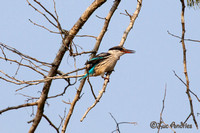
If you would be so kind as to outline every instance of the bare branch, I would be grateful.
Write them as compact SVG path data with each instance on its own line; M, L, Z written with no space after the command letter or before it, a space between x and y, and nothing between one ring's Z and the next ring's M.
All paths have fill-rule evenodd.
M137 7L133 15L131 16L128 15L131 15L127 12L126 12L128 16L130 17L130 21L129 25L124 32L124 33L120 42L119 46L123 46L126 40L128 35L134 24L136 19L137 19L138 15L140 12L142 5L142 0L137 0Z
M9 78L13 80L8 80L4 79L6 78L0 77L0 79L6 80L7 82L13 83L17 85L27 84L32 85L38 85L38 84L52 80L58 79L62 79L75 78L84 76L84 74L80 75L65 76L61 75L62 76L47 77L43 79L35 80L28 81L20 80L17 79L6 74L2 71L0 69L1 74L2 73ZM11 81L14 80L16 81Z
M109 113L111 117L112 117L115 122L116 126L116 130L115 129L112 133L116 131L118 131L116 132L120 133L119 125L115 118L114 117L111 113Z
M163 105L160 115L160 122L162 119L162 115L164 110L165 104L166 92L167 88L167 84L165 84L165 88L164 97L162 103L163 101Z
M73 85L75 84L69 84L63 89L65 90L61 93L54 96L49 96L48 99L53 98L60 96L63 96L65 93L68 87Z
M187 69L186 53L185 40L184 42L185 36L185 22L184 17L185 9L185 5L184 0L180 0L182 6L181 17L182 33L181 41L182 43L183 55L183 59L184 71L186 82L186 91L189 101L190 105L191 115L193 118L193 120L197 129L198 129L198 125L195 117L193 108L193 104L191 96L189 92L190 92L189 89L190 91L189 83L189 79Z
M132 16L129 14L127 10L124 11L127 13L119 13L126 16L129 16L130 18L130 20Z
M173 71L176 77L187 87L187 84L177 75L175 71ZM190 88L189 90L196 98L200 103L200 100L196 94L192 91L191 90Z
M117 121L111 113L109 113L113 120L115 121L116 125L116 130L112 131L112 133L115 132L120 133L119 125L122 124L132 124L136 125L138 123L136 122L117 122Z
M70 72L63 74L62 75L62 76L66 76L73 73L78 72L78 71L86 69L86 67L82 67L84 68L80 68Z
M162 114L164 110L164 106L165 108L164 104L166 95L166 86L165 84L165 89L163 101L162 100L163 103L162 108L160 114L160 120L159 124L158 131L157 133L159 133L161 126L161 125L163 122Z
M55 0L53 0L54 6L54 11L56 15L56 20L58 29L60 33L62 40L65 38L61 35L64 33L66 33L66 30L63 30L60 23L58 19L59 17L57 13ZM67 33L68 35L68 32Z
M55 27L57 28L56 24L53 23L44 13L39 10L28 1L30 0L26 0L29 5L30 6L36 11L44 16L48 21L50 23ZM35 2L41 7L51 16L52 16L52 17L55 21L56 19L53 14L51 14L44 6L43 7L41 3L36 0L33 1Z
M59 130L51 121L44 113L43 116L48 122L56 131L58 133L59 133Z
M185 124L190 117L191 115L192 117L192 113L190 113L184 122Z
M2 110L0 110L0 114L1 114L7 111L21 108L25 107L34 106L38 104L37 102L32 102L34 103L29 103L23 104L16 106L8 107Z
M59 114L59 116L61 120L60 125L58 127L59 130L60 128L63 123L64 119L66 115L66 108L65 108L63 117L62 118Z
M7 61L13 62L18 64L19 66L23 66L29 68L34 71L40 74L45 77L46 75L43 73L39 71L33 67L29 65L22 64L21 62L22 60L19 62L15 60L9 59L7 57ZM4 59L6 58L0 57L0 59ZM16 74L15 73L15 75L16 75Z
M91 109L95 107L96 105L100 100L103 95L104 91L105 92L108 82L108 80L110 76L110 74L108 75L107 76L105 80L101 91L99 91L99 94L95 100L95 102L88 108L83 116L80 121L82 122Z
M50 67L52 64L45 62L37 60L37 59L30 56L24 54L20 52L16 49L7 45L3 44L4 43L0 43L0 47L1 45L4 49L5 48L10 51L20 56L34 61L38 63L40 63L45 66Z
M165 107L165 100L166 96L167 84L165 84L165 89L163 101L162 100L163 104L162 109L160 115L160 120L158 129L157 133L159 133L160 132L161 124L164 123L162 124L167 125L164 121L162 117L163 112ZM169 128L175 133L176 133L176 132L170 125Z
M96 51L88 51L84 52L84 51L80 53L73 53L72 56L82 55L83 54L94 53Z
M93 51L94 51L96 52L92 54L90 58L90 59L94 57L96 54L99 48L101 42L106 32L109 25L111 19L118 6L121 1L122 0L115 0L114 3L105 19L103 27L100 33L97 38L96 43L93 49Z

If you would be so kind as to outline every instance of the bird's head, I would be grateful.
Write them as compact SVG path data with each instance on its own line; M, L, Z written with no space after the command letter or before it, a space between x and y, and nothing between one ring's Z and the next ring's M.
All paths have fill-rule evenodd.
M117 55L118 56L122 56L123 54L130 53L135 53L135 51L133 50L125 49L124 47L120 46L116 46L111 48L110 48L108 52L108 53Z

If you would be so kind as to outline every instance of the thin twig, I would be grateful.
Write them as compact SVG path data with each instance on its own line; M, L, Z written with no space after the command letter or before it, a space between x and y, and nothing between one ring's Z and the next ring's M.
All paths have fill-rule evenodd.
M165 89L163 101L162 100L163 104L162 109L160 115L160 120L158 129L157 133L159 133L160 132L161 124L164 123L162 124L167 125L164 121L162 117L163 112L165 107L165 100L166 96L167 84L165 84ZM175 133L177 132L171 127L171 126L167 126Z
M190 113L184 122L185 124L190 117L191 115L192 117L192 113Z
M36 11L44 16L48 21L50 23L55 27L57 28L56 24L53 23L44 13L39 10L28 1L30 0L26 0L29 5L30 6ZM53 17L56 21L56 18L52 15L54 14L51 14L44 6L43 7L41 3L36 0L33 1L35 2L41 7L51 16L52 16L52 19Z
M7 57L7 61L13 62L17 64L19 65L17 66L23 66L29 68L34 71L40 74L44 77L47 76L45 74L39 71L33 67L29 65L23 64L21 63L22 59L18 62L17 60L8 59ZM0 59L4 59L6 58L0 57ZM17 70L18 70L18 69L17 68ZM17 74L17 71L16 72ZM15 77L15 76L14 75L14 77Z
M117 121L111 113L109 113L111 117L112 117L115 122L116 126L116 130L115 129L112 133L116 131L118 131L116 132L120 133L119 125Z
M115 132L120 133L119 125L122 124L131 124L136 125L138 123L136 122L117 122L117 121L114 116L110 113L109 113L112 118L115 122L116 126L116 130L112 131L112 133Z
M174 70L173 71L175 76L186 86L188 85L178 76Z
M193 91L189 90L196 98L200 103L200 99L198 97Z
M39 97L35 97L27 95L20 93L16 93L16 95L19 95L30 98L29 100L38 99L39 99Z
M7 61L7 58L5 53L4 52L3 48L1 47L0 47L3 55L6 61ZM1 45L3 45L2 42Z
M176 77L187 87L187 84L177 75L175 71L173 71ZM189 90L196 98L200 103L200 100L196 94L192 91L191 90L190 88Z
M90 86L92 94L93 94L94 99L96 99L96 97L91 83L89 79L89 75L87 79L87 80Z
M56 32L51 30L44 26L36 23L34 22L30 19L28 20L33 24L46 30L50 32L50 33L61 34L60 32Z
M43 8L43 10L47 13L56 21L57 21L57 18L48 10L39 2L36 0L33 1L36 2L39 6ZM55 27L57 27L56 25Z
M167 31L169 35L170 35L177 38L182 39L181 37L171 33L168 31ZM199 42L200 42L200 40L188 39L183 39L186 41Z
M63 103L71 105L71 102L67 102L63 100L62 101Z
M18 67L15 73L14 78L16 76L18 72L21 65L20 65L23 59L24 58L22 58L19 63L18 66Z
M187 84L177 75L175 71L173 71L176 77L187 87ZM200 100L196 94L192 91L191 90L190 88L189 90L196 98L200 103Z
M29 59L34 61L38 63L40 63L45 66L49 67L53 64L49 63L43 61L39 61L39 60L28 55L26 55L22 53L16 49L10 46L6 45L2 43L0 45L10 51L18 55Z
M82 70L86 69L86 67L82 67L84 68L80 68L70 72L63 74L63 76L67 76L68 75L79 71Z
M59 130L51 121L44 113L43 116L48 122L56 131L58 133L59 133Z
M129 11L125 10L126 14L130 17L131 20L132 16L127 12Z
M54 11L56 15L56 20L58 29L61 35L62 40L64 40L64 38L62 34L66 32L63 32L63 30L60 23L58 19L59 17L57 13L55 0L53 0L54 6Z
M61 93L54 96L49 96L48 99L53 98L60 96L63 96L65 93L68 87L73 85L75 84L69 84L63 89L65 90Z
M90 37L96 39L98 38L96 36L88 35L76 35L76 37Z
M97 15L95 15L97 18L105 20L106 18L101 17Z
M59 116L61 120L60 125L58 127L59 130L60 128L63 123L64 119L66 115L66 108L65 108L63 117L62 118L59 114Z
M14 91L16 91L16 92L28 87L32 85L29 84L27 85L26 85Z
M164 97L162 101L163 104L162 109L160 113L160 120L159 124L158 133L159 133L162 122L163 124L163 120L162 116L165 106L166 90L167 86L168 85L165 85L165 88Z
M17 85L27 84L32 85L37 85L41 83L49 81L49 80L62 79L75 78L84 76L84 74L80 75L76 75L68 76L60 75L52 77L47 77L42 79L36 80L27 81L23 80L19 80L15 78L10 76L1 70L0 69L0 73L4 74L5 76L9 78L9 79L6 79L0 76L0 79L2 79L8 82L13 83ZM10 78L12 80L9 80ZM16 81L13 81L14 80Z

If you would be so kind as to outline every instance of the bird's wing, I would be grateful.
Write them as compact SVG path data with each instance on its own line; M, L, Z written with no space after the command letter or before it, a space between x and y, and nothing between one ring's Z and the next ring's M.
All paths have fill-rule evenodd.
M89 65L89 68L88 66L87 71L90 71L92 69L94 73L94 67L99 63L105 59L108 58L110 54L108 53L101 53L97 55L96 56L85 63L85 65Z
M96 56L85 63L85 65L89 64L93 64L93 65L97 64L104 59L109 58L107 57L111 54L107 53L101 53L97 55Z
M89 65L90 66L86 69L87 71L87 72L84 76L79 79L79 81L85 78L89 75L89 76L93 74L95 71L96 70L94 70L96 65L105 59L109 57L110 54L108 53L101 53L97 55L96 56L85 63L85 65Z

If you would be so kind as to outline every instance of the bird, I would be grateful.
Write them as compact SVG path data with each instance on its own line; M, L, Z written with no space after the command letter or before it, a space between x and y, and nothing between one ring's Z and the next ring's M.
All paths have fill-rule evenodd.
M129 53L136 53L134 52L136 51L127 49L122 46L114 46L107 51L109 52L104 52L97 55L93 58L89 60L85 63L86 67L86 71L87 73L78 80L80 81L85 78L89 76L97 76L102 75L100 76L104 79L108 79L103 75L106 74L107 76L107 73L114 71L114 68L117 62L120 58L123 55ZM109 79L108 80L109 82Z

